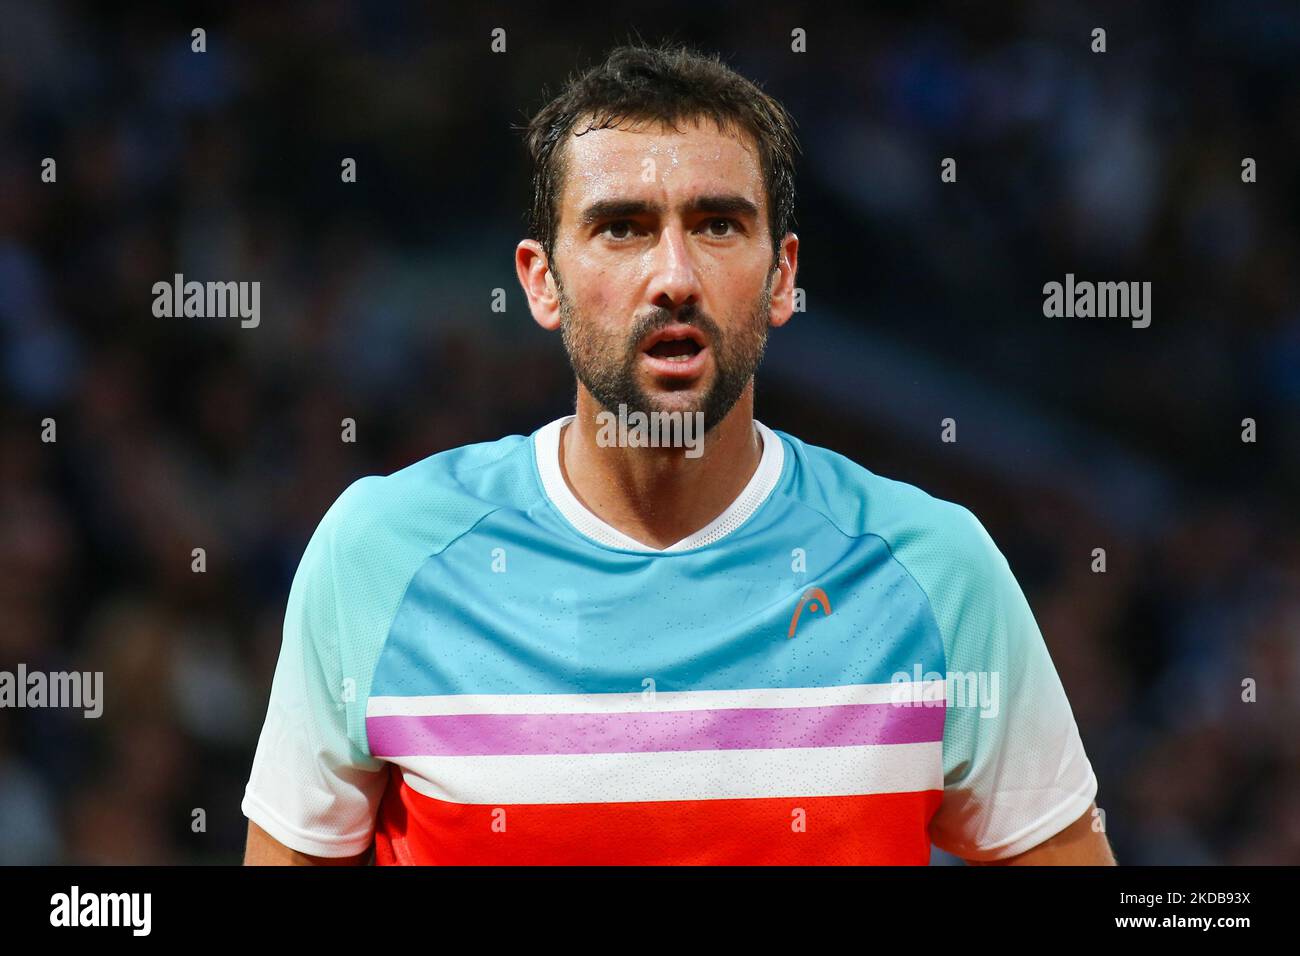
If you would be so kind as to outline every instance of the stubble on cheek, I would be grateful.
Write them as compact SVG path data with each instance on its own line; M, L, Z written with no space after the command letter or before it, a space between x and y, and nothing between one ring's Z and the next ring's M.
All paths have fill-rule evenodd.
M661 411L704 412L706 430L710 430L730 412L756 370L765 349L770 292L765 288L742 326L726 334L710 317L697 312L678 313L681 319L702 328L709 337L714 369L712 380L701 392L688 396L696 387L671 388L661 397L648 395L637 382L639 343L647 333L672 322L672 314L664 309L639 318L626 332L607 330L600 323L583 321L560 286L562 340L575 375L603 408L614 412L623 403L631 410L650 412ZM678 399L669 397L680 390Z

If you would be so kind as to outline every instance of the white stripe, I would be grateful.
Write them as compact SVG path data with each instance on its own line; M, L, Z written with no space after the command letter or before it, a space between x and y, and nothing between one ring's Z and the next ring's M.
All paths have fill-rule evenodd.
M444 801L469 804L560 803L591 803L779 797L807 797L899 793L942 788L942 741L864 746L556 755L400 757L392 761L403 768L405 782L420 794Z
M944 698L944 680L927 681L798 688L762 688L727 690L656 692L652 695L644 693L457 695L400 697L388 696L369 697L366 716L417 716L483 714L552 714L646 712L744 708L806 707L886 703L899 700L919 700Z

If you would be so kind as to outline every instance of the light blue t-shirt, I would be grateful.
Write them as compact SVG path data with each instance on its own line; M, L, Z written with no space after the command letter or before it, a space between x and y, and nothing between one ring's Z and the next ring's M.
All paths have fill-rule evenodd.
M566 417L533 433L440 452L389 476L358 479L333 504L308 544L289 596L281 654L242 810L284 845L317 856L352 856L375 844L379 863L926 863L931 843L970 860L1015 856L1054 835L1087 812L1098 787L1065 695L1027 602L1001 553L970 511L755 422L764 447L760 466L734 503L705 528L664 550L649 549L604 522L576 499L559 468L559 439Z

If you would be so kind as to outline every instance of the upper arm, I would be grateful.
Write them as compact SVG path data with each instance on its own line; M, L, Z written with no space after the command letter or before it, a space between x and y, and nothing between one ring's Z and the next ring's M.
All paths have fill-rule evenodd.
M1068 865L1111 866L1117 865L1113 852L1102 829L1094 824L1097 818L1095 802L1086 812L1064 830L1025 852L1001 859L982 861L966 861L971 865Z
M267 866L364 865L370 861L372 851L368 850L355 856L339 857L324 857L305 854L286 846L278 841L250 819L244 861L244 866Z
M281 856L287 851L320 858L350 859L366 853L371 843L376 810L387 782L384 764L367 753L362 712L366 698L363 672L369 665L346 653L357 641L347 613L358 613L346 583L358 574L357 562L348 555L345 520L353 495L346 491L327 513L310 540L295 575L287 603L282 640L266 714L241 808L250 821L250 857Z
M1092 834L1090 813L1098 787L1062 685L1026 599L1006 561L978 520L963 507L950 512L941 559L936 559L930 596L944 641L951 692L983 685L988 694L955 694L945 711L943 800L931 821L931 839L937 846L966 860L994 862L1036 853L1039 858L1068 843L1071 854L1080 846L1094 846L1100 834Z

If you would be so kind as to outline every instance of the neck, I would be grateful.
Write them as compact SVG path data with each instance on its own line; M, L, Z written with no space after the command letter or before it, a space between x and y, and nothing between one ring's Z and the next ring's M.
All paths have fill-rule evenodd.
M572 491L589 510L623 533L649 547L663 549L709 524L735 500L756 471L761 455L761 441L753 424L753 386L751 382L726 417L705 436L702 455L687 458L684 448L661 448L604 446L597 440L602 426L597 414L605 409L579 384L575 419L564 428L560 442L560 470Z

